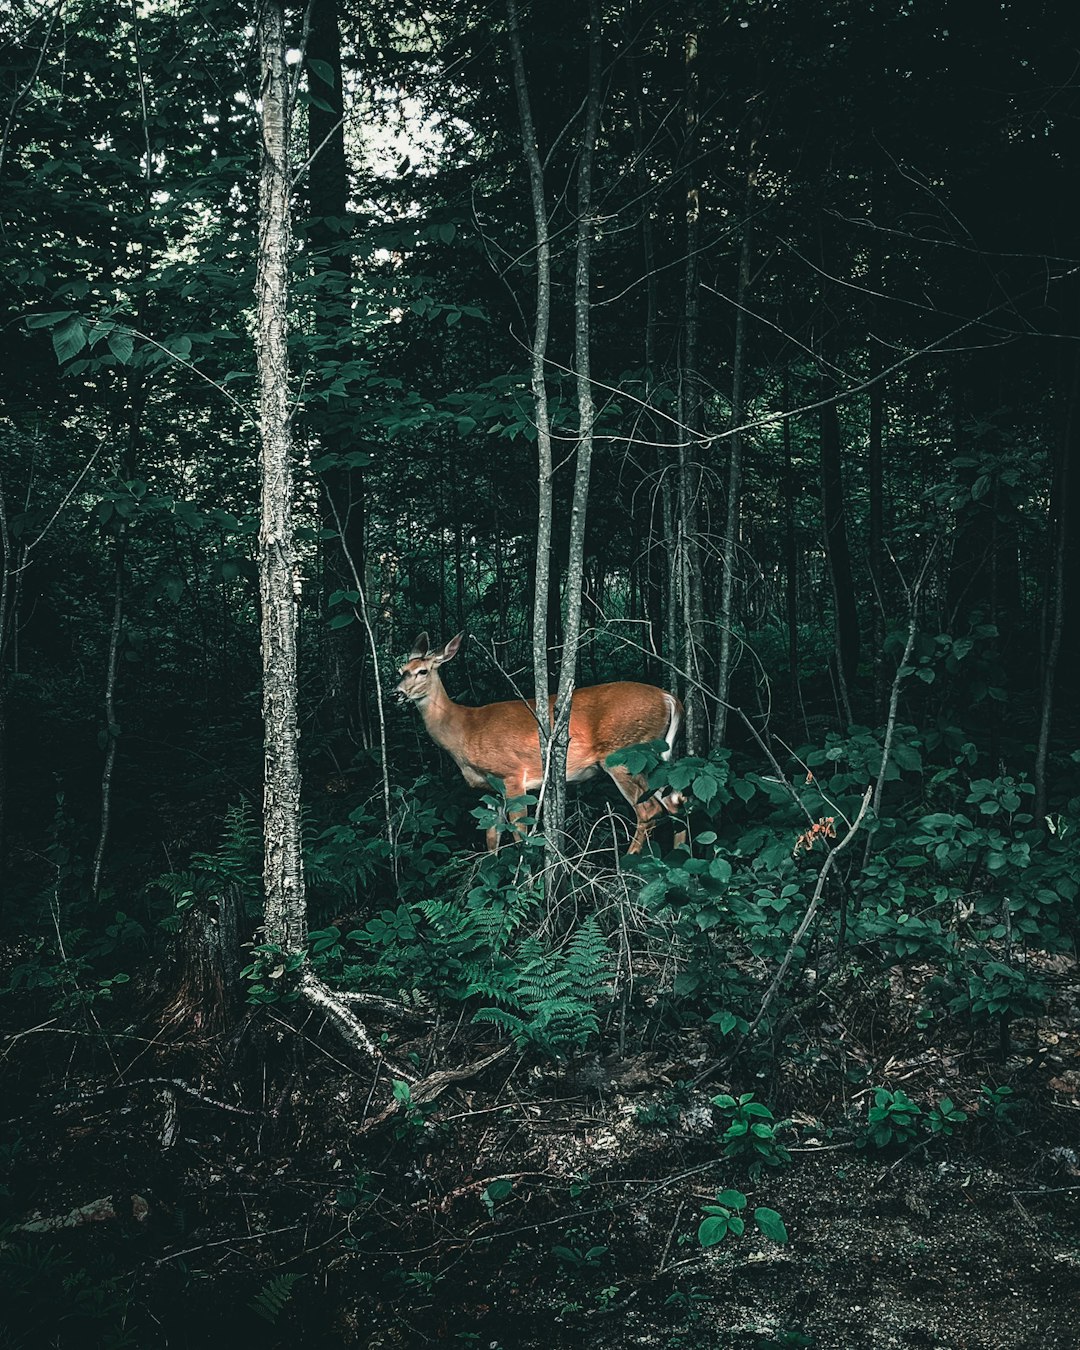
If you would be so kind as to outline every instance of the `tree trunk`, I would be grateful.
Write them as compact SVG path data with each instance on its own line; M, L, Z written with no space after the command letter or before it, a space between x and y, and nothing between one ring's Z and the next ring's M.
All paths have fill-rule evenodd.
M1049 590L1050 597L1050 632L1044 664L1041 697L1040 722L1033 776L1035 788L1034 816L1040 824L1047 814L1048 796L1046 769L1053 716L1055 686L1065 630L1066 603L1070 592L1076 588L1076 575L1068 567L1075 531L1074 523L1070 513L1070 498L1074 494L1080 432L1080 352L1073 357L1071 378L1068 390L1052 502L1055 530Z
M744 203L744 217L738 266L732 384L731 434L729 438L729 464L725 534L723 543L720 609L720 640L716 687L718 701L713 724L712 748L719 749L725 745L732 664L732 628L734 621L734 578L738 553L743 436L740 428L744 418L746 355L746 303L749 295L753 246L753 216L757 169L758 122L756 114L750 134Z
M116 719L115 696L123 622L123 600L125 569L125 544L126 526L121 522L114 544L114 597L103 701L104 720L105 754L101 780L99 830L92 871L92 893L95 900L99 899L104 858L111 824L112 784L120 728Z
M262 119L256 333L260 404L260 524L258 541L261 611L264 741L264 868L266 941L288 953L302 951L306 937L306 912L300 829L300 776L297 711L297 594L299 567L295 557L292 520L293 486L287 344L288 267L291 240L289 206L290 178L290 94L286 64L283 7L281 0L263 0L259 21Z
M308 107L308 194L310 222L306 231L311 264L325 284L315 311L315 328L323 344L321 359L344 365L353 357L351 297L353 268L349 244L348 212L349 190L344 135L344 98L341 70L341 42L337 0L309 0L308 78L313 98ZM325 533L322 546L324 611L331 593L352 588L353 573L363 578L365 566L365 501L363 468L346 460L355 447L351 411L334 399L327 406L313 405L306 414L325 455L337 459L320 473L320 518ZM358 744L369 745L371 740L363 691L364 651L360 625L355 623L325 631L326 691L323 718L332 759L339 768L347 766Z
M18 566L9 527L7 504L2 474L0 476L0 549L2 553L0 576L0 880L5 876L7 824L7 743L8 647L16 628L18 581L22 573Z
M840 427L835 403L826 402L820 410L821 479L825 546L833 597L835 645L837 664L837 678L845 718L851 722L850 688L857 670L859 655L858 619L846 523L846 508L843 484Z
M663 506L670 452L658 445L654 453L655 475L662 488L649 492L644 565L641 576L642 617L645 621L646 675L655 679L662 669L663 658L677 663L677 652L666 644L664 634L664 614L670 610L670 594L665 604L665 578L669 576L672 557L672 536L667 532ZM641 246L642 268L645 279L645 311L643 321L643 403L648 410L652 408L656 379L656 340L658 305L658 291L650 187L646 166L646 143L643 89L644 83L640 60L631 59L631 86L633 90L633 134L636 193L641 206ZM630 47L639 33L640 17L637 0L632 0L629 12L630 23L624 43ZM661 440L656 423L652 439ZM659 510L660 527L655 526Z
M565 821L566 762L569 745L569 717L576 676L584 575L584 549L595 415L591 381L590 264L593 225L591 210L593 161L600 120L600 0L589 0L589 65L584 128L578 163L576 253L574 304L575 330L575 375L578 416L578 435L566 572L566 624L554 713L556 732L549 790L558 800L556 819Z
M883 466L885 383L880 373L881 364L878 346L871 337L869 371L873 381L869 393L868 466L869 526L869 565L872 593L872 635L875 706L883 716L890 683L884 660L884 641L886 633L886 585L884 563L884 479Z
M553 465L545 371L545 362L550 326L550 244L543 170L535 133L522 50L519 16L516 0L507 0L508 28L514 85L521 129L523 153L528 172L536 245L536 298L533 336L531 346L531 383L537 434L538 474L537 547L534 571L532 659L541 760L549 773L552 730L549 712L548 625L553 511ZM548 842L550 866L557 866L556 843L564 824L557 816L559 801L557 794L544 803L542 819Z
M697 371L699 327L700 186L697 159L698 137L698 75L699 33L694 12L690 17L694 27L685 38L685 118L683 151L686 188L686 261L683 322L682 367L679 380L678 523L680 565L678 569L681 591L683 665L688 678L685 694L687 754L703 755L708 740L699 657L704 617L703 612L699 518L701 467L698 461L701 404Z
M790 408L790 367L784 364L782 394L784 418L782 426L784 457L783 492L785 508L784 551L785 563L785 604L787 624L791 714L793 718L801 702L799 681L798 592L797 556L794 507L795 489L792 449L792 419L788 415Z

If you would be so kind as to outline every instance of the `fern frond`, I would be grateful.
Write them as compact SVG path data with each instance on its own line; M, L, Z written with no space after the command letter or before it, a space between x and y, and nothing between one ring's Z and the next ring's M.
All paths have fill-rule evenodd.
M271 1324L275 1324L277 1319L291 1298L294 1285L303 1277L298 1273L284 1273L268 1282L248 1304L253 1311Z

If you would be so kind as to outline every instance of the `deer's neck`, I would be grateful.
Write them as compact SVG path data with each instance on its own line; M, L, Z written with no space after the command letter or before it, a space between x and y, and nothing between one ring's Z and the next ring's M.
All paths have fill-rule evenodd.
M456 757L460 745L462 726L465 710L450 698L436 672L431 678L428 696L420 706L426 728L433 739Z

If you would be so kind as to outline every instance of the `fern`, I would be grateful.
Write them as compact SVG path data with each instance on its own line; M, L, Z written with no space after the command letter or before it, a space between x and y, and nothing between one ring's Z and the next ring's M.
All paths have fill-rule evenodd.
M248 1304L253 1311L273 1326L291 1298L294 1285L303 1277L297 1273L285 1273L268 1282Z
M225 814L221 842L213 852L194 852L190 868L163 874L149 883L152 888L162 891L171 898L178 911L196 903L216 903L226 891L233 887L244 900L256 898L260 892L262 863L262 837L249 804L245 801L230 808Z
M506 1029L519 1047L532 1045L555 1055L568 1048L583 1045L598 1029L597 1005L605 993L610 974L610 957L596 918L590 917L572 936L562 952L548 951L536 937L523 941L516 960L507 970L503 993L494 995L502 1006L480 1009L473 1021L490 1023Z

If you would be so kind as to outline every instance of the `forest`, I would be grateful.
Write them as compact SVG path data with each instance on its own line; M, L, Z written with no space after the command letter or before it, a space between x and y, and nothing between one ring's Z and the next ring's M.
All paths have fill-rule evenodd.
M392 8L336 0L0 0L0 1116L0 1347L360 1346L855 1348L1071 1349L1080 1343L1080 218L1080 13L1066 0L583 0L401 0Z

